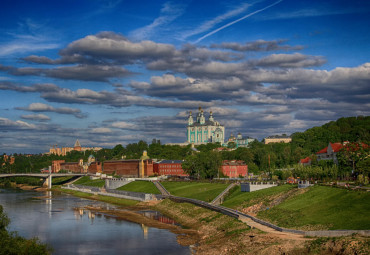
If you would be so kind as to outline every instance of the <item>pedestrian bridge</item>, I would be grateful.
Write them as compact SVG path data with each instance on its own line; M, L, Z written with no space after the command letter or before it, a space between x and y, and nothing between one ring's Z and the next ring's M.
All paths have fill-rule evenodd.
M51 188L52 186L52 178L55 177L81 176L85 176L88 174L80 173L16 173L14 174L0 174L0 178L19 177L37 177L45 179L44 185L48 186L48 188Z

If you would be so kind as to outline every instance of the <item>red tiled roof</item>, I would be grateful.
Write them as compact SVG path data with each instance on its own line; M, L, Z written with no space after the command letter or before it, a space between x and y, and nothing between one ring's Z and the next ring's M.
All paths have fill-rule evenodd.
M331 146L333 150L333 152L339 152L340 150L343 146L341 143L329 143ZM316 154L320 154L327 153L327 151L328 147L325 147L325 148L317 152Z
M300 160L301 165L302 164L309 163L311 161L310 157L306 157L306 158Z
M329 147L325 147L325 148L317 152L316 154L320 154L327 153L327 148Z
M333 150L333 152L339 152L340 150L343 146L341 143L330 143Z

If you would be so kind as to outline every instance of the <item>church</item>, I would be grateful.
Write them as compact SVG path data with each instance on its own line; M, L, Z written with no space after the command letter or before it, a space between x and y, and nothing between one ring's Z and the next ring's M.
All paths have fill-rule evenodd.
M191 143L197 145L209 143L214 143L218 142L224 145L225 133L225 129L223 125L220 125L220 123L214 120L213 115L211 110L208 120L207 121L204 115L204 111L199 106L199 111L196 117L196 120L194 121L191 110L188 118L187 135L187 143Z

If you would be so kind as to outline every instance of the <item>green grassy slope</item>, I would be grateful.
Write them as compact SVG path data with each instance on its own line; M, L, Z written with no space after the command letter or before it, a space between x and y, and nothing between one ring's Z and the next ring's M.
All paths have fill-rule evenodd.
M370 229L370 193L361 191L353 191L329 187L319 186L309 187L307 192L290 198L278 205L270 209L258 213L258 217L264 219L268 220L280 226L290 228L317 229Z
M122 190L129 191L146 193L155 194L160 194L160 192L152 182L146 181L135 181L118 188L116 189L118 190Z
M270 197L279 194L286 192L298 186L294 185L282 185L252 192L242 192L239 185L237 189L230 193L230 195L226 197L224 201L223 206L231 208L236 209L244 208L260 202L268 203L271 200Z
M228 187L228 184L216 183L210 183L188 182L172 182L164 181L166 182L161 182L164 187L173 195L183 197L192 198L208 202L210 202L219 195L222 191Z

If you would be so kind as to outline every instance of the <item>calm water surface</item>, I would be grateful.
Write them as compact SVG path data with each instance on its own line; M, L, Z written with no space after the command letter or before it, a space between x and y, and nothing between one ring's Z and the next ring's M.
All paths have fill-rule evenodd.
M36 236L43 242L51 245L54 250L53 254L174 254L178 255L187 254L191 254L190 248L179 245L176 240L176 235L166 230L153 228L140 224L129 222L105 215L99 214L94 214L89 211L75 209L87 206L100 206L109 209L114 209L115 206L100 202L79 198L64 194L58 195L47 192L41 192L25 191L10 189L0 189L0 202L11 221L9 230L16 231L22 236L29 238ZM143 213L147 216L169 223L174 223L169 219L161 216L154 212L149 211Z

